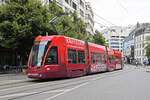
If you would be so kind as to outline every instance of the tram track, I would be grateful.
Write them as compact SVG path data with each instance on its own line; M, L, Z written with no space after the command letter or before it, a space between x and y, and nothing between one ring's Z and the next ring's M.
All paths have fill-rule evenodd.
M52 91L56 90L60 90L61 89L70 87L79 85L83 83L86 83L86 81L84 82L74 83L65 85L57 88L52 89L48 89L41 91L37 92L33 92L33 93L21 96L20 96L13 98L12 98L8 100L13 100L18 99L29 96L33 95L32 96L34 95L41 94Z
M12 84L16 84L26 82L32 81L32 79L26 79L24 80L15 80L4 82L0 82L0 86L8 85Z
M72 79L67 79L62 82L62 80L50 81L47 82L47 81L43 83L43 81L41 84L39 83L34 83L34 85L27 85L27 87L28 87L32 86L32 88L21 90L14 92L12 91L12 92L1 95L0 96L0 97L10 95L24 92L33 91L33 93L32 94L28 94L23 96L18 96L17 98L22 98L26 96L34 95L43 93L44 92L52 91L53 90L57 90L73 86L78 85L84 83L93 81L106 78L113 77L123 74L128 73L133 71L133 68L132 70L123 72L121 71L116 71L107 73L103 73L101 74L102 76L97 77L98 74L89 75L85 77L74 78ZM37 86L36 85L42 85L38 87L34 87L33 89L33 86ZM13 100L16 99L16 97L13 99L13 98L9 100ZM39 89L41 90L37 92L36 90L40 90ZM50 87L48 90L47 87ZM94 76L96 75L96 77ZM11 89L13 90L13 88ZM15 90L15 87L14 88Z
M37 80L24 80L26 81L22 80L17 82L11 82L8 84L4 84L6 85L2 84L2 86L11 85L12 90L13 89L12 85L15 84L15 85L19 84L23 84L24 85L14 86L14 88L22 86L27 86L25 85L26 83L28 87L28 83L30 87L31 82L32 83L36 85L37 83L37 85L44 82L46 83L53 82L60 82L60 83L55 84L55 83L50 85L54 86L52 85L57 85L64 84L70 82L74 82L82 80L88 80L86 79L92 80L90 79L88 78L92 77L93 78L92 76L94 75L98 75L99 73L96 74L89 75L86 77L87 76L83 77L82 77L67 79L63 79L49 80L43 80L45 81L41 80L43 81ZM109 74L112 73L110 76L112 76L114 74L121 73L117 71L113 71L115 72L104 73L100 73L101 74L105 74L104 79L106 76L107 78ZM62 81L60 80L64 80L67 82L61 82ZM4 89L8 89L6 88L8 87L4 88ZM93 79L93 81L94 80L96 79ZM95 78L97 79L99 78ZM1 93L1 89L0 91ZM72 81L73 80L75 81Z
M93 75L98 75L99 73L96 73L97 74L92 74L87 76L74 78L68 79L59 79L45 80L28 80L30 79L24 80L20 80L12 82L8 82L4 83L6 82L0 84L0 92L6 89L7 91L7 89L10 90L8 89L12 90L11 89L23 86L29 86L33 84L34 85L39 84L45 82L45 83L50 82L59 82L61 83L54 84L52 85L56 85L65 84L69 82L73 82L81 80L82 77L82 81L85 80L87 80L89 78L95 76ZM99 74L110 74L108 73L101 73ZM65 80L65 82L60 82L61 80ZM114 73L115 72L110 72L110 73Z

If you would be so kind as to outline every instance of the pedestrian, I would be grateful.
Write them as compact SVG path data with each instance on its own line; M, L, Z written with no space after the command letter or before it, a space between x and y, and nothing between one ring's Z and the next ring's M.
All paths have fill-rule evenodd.
M149 63L148 59L145 64L146 65L150 64Z
M136 66L137 68L138 66L138 61L135 62Z

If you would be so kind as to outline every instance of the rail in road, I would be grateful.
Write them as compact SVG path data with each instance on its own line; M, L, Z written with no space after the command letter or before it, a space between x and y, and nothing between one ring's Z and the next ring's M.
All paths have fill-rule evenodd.
M128 67L123 70L119 70L111 72L101 73L89 75L82 77L73 78L67 79L43 80L30 79L20 80L13 81L7 82L0 82L0 99L8 99L12 100L19 99L17 100L28 97L35 95L38 95L50 93L57 93L57 94L46 98L45 100L50 100L58 96L68 92L73 91L73 90L81 87L90 83L90 82L94 81L111 77L114 77L122 74L126 74L134 70L134 67Z

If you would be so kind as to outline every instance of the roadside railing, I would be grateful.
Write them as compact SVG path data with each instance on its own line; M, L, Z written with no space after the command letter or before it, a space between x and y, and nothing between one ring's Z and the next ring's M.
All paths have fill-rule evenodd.
M0 66L0 72L3 73L19 73L23 71L24 67L25 66L17 66L7 65L3 65L5 66Z

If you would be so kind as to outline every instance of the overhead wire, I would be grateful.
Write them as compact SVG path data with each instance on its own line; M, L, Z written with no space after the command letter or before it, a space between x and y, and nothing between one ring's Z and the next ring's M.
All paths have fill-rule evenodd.
M113 26L118 26L114 24L106 19L95 12L93 11L96 16L106 22Z
M116 1L119 5L126 13L128 16L129 14L129 13L126 7L122 4L120 0L116 0Z

